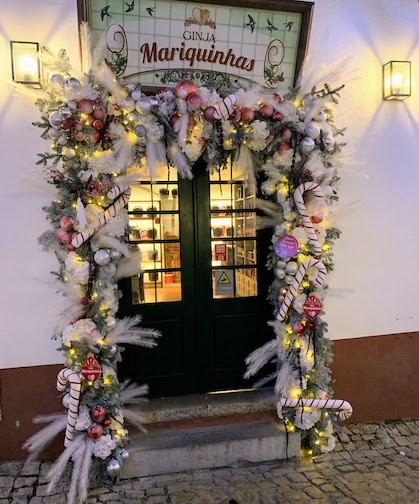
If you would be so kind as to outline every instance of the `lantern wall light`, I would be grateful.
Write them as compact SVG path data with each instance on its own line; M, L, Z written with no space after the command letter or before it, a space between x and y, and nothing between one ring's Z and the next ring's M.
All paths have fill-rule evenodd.
M25 42L11 41L11 52L12 74L13 81L37 87L41 87L41 66L39 58L39 43L35 42Z
M383 78L384 100L404 100L411 95L411 61L390 61L383 66Z

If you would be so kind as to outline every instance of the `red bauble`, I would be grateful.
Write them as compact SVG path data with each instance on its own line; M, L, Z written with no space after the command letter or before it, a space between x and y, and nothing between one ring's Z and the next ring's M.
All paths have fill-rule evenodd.
M70 244L71 240L71 238L69 234L67 233L61 238L61 242L66 245Z
M91 419L96 423L101 424L105 419L107 414L106 410L103 406L97 405L91 410L90 415Z
M54 234L57 241L62 242L63 237L67 235L68 235L67 232L60 227L56 229Z
M181 117L179 114L175 114L170 117L170 122L173 127Z
M97 143L99 141L100 137L100 135L98 131L94 132L96 133L90 134L90 137L93 143Z
M296 323L292 324L292 329L295 334L302 334L305 330L305 325L301 322L294 322Z
M66 248L68 252L73 252L77 249L70 243L66 245Z
M98 119L94 120L94 121L92 125L93 125L93 127L97 130L101 130L103 127L103 121Z
M287 141L291 139L292 137L292 131L288 128L284 128L281 132L281 136L283 141Z
M186 101L189 108L194 111L199 109L200 108L202 104L202 100L200 96L197 94L196 93L188 95Z
M252 121L254 117L255 113L253 109L246 107L245 107L241 109L241 119L245 121Z
M282 113L278 111L274 111L273 116L272 114L273 120L277 121L281 121L283 118L284 117Z
M96 107L93 112L93 115L95 119L103 120L105 118L106 114L106 112L104 108L102 107Z
M209 106L204 109L203 114L204 117L207 121L212 122L214 121L214 114L216 110L216 108L212 106Z
M185 99L190 95L196 93L197 88L195 84L191 81L187 79L185 79L178 82L175 87L174 92L177 98Z
M93 112L94 106L94 102L90 100L86 99L82 99L77 102L77 108L82 112L87 114L91 114Z
M262 118L268 119L268 118L272 117L274 110L272 106L268 104L263 104L260 108L260 114Z
M310 216L310 219L312 223L317 223L315 224L322 222L322 221L324 218L322 214L317 214L319 215L314 215Z
M94 120L95 120L93 116L90 115L86 117L85 122L86 126L91 127L93 124Z
M72 230L73 230L74 225L74 221L72 217L67 216L63 216L60 220L60 226L64 231L68 232Z
M95 424L88 429L87 434L88 437L93 440L97 439L101 437L103 433L103 428L101 425L97 424Z
M108 418L105 418L103 422L102 421L104 427L108 427L112 422L111 418L107 417Z
M281 153L282 152L284 152L290 149L290 145L287 143L279 143L277 147L277 151Z

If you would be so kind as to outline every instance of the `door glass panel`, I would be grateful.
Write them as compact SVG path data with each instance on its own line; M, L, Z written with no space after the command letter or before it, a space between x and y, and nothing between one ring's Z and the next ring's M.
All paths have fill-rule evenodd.
M180 234L179 215L178 186L174 173L169 174L172 180L168 181L168 169L160 171L157 183L142 182L132 187L131 197L128 206L130 221L130 248L141 252L141 259L142 273L131 277L132 304L180 301L182 299L181 280Z
M212 280L213 294L213 299L236 297L246 297L257 296L256 225L255 198L255 188L245 181L246 176L243 170L235 166L210 175L210 197L211 231Z

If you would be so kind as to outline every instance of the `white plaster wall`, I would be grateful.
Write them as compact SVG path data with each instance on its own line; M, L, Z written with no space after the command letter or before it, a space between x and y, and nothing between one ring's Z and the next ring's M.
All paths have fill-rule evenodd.
M306 73L320 75L348 58L331 83L347 83L340 104L336 109L336 125L348 128L345 138L352 159L346 163L348 170L343 172L339 207L346 216L337 223L344 233L335 248L336 272L328 279L333 294L328 297L326 308L332 340L419 330L417 285L419 273L416 264L418 237L417 217L419 213L419 143L415 141L419 131L419 55L418 42L419 2L410 0L316 0ZM34 99L12 89L9 63L9 40L38 41L54 50L66 47L74 64L78 62L76 0L53 0L38 2L31 0L0 0L0 58L1 64L0 99L0 150L1 154L0 219L0 263L1 271L0 294L0 368L60 363L61 357L50 337L54 317L62 304L55 294L49 272L57 267L55 258L43 253L36 239L47 227L41 207L49 203L51 197L41 192L34 176L36 153L44 151L44 143L30 123L38 118L38 110L33 104ZM382 102L382 64L391 59L410 59L412 63L412 97L401 103ZM357 201L357 212L350 213L344 209Z

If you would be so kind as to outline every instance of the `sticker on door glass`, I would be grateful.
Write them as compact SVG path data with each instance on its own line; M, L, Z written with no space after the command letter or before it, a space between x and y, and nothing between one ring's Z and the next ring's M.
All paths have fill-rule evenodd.
M234 294L234 270L218 270L214 271L215 279L215 295L230 295Z
M216 261L227 261L227 245L223 243L221 244L215 244L214 247L214 256Z

